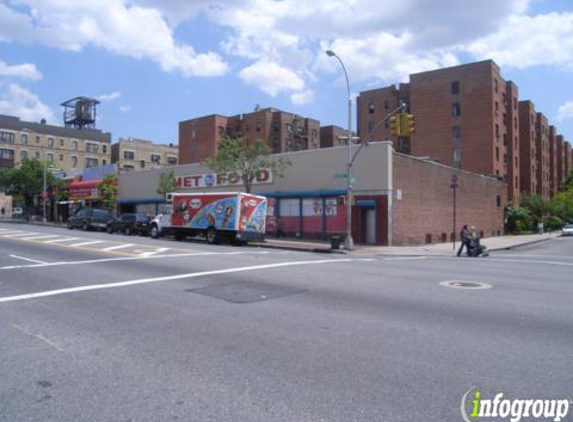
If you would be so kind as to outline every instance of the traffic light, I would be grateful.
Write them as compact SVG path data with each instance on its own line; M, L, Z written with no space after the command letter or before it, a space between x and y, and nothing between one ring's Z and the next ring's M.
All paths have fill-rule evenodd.
M411 114L406 113L402 113L398 116L400 116L400 132L401 136L405 136L406 137L410 136L414 133L415 129L414 124L414 116Z
M401 134L401 125L400 114L395 114L389 118L390 127L390 131L392 136L400 136Z

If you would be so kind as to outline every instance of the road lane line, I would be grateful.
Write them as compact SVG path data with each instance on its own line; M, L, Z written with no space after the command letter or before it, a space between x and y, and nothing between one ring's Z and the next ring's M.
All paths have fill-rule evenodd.
M107 252L109 251L113 251L119 249L127 248L129 247L136 246L133 244L129 244L123 244L106 248L101 249L99 250Z
M21 240L27 240L25 241L32 240L46 239L50 238L59 237L62 235L43 235L39 236L36 236L28 237L20 239Z
M115 258L105 258L92 260L74 261L68 261L52 262L43 264L19 265L0 267L0 270L24 269L31 268L40 268L56 266L81 265L93 264L111 262L115 262L139 260L143 260L167 258L174 258L217 255L239 255L252 254L257 255L269 253L265 251L255 251L253 252L199 252L176 254L159 255L149 256L134 256Z
M163 253L171 249L169 248L157 248L157 249L145 251L146 250L137 250L133 252L138 253L139 256L144 256L142 257L148 256L152 256L158 254Z
M34 337L44 342L53 348L61 352L64 352L64 350L54 343L42 335L33 333L24 328L14 324L12 324L12 328L13 327L25 334L29 336Z
M78 243L69 245L71 247L78 247L83 246L97 244L104 243L107 241L99 240L97 241L91 241Z
M10 230L7 232L0 233L0 236L5 237L9 236L11 234L16 234L21 233L25 234L29 232L27 232L20 230Z
M24 233L8 234L1 234L2 237L7 238L21 237L22 236L35 235L39 233L37 232L22 232Z
M16 255L9 255L10 257L23 260L40 264L47 264L47 262L38 260L36 260L24 257Z
M76 237L69 237L65 238L58 239L52 240L44 241L41 243L52 244L52 243L65 242L75 240L80 240L80 238Z
M254 266L238 267L225 269L182 274L170 276L142 279L131 280L122 282L103 284L81 286L33 293L6 297L0 297L0 303L5 303L67 294L81 292L131 286L145 284L176 280L186 279L225 274L278 268L285 267L326 264L346 262L354 262L375 261L375 259L332 259L328 260L304 261L294 261L282 263L267 264Z

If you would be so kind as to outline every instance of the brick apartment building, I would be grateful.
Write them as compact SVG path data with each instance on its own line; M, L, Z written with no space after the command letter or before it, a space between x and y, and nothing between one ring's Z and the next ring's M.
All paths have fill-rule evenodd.
M110 164L111 156L111 134L94 129L76 129L47 124L43 119L40 123L24 121L14 116L0 115L0 167L18 167L25 158L51 161L53 165L63 171L70 171Z
M329 148L331 147L345 145L345 140L348 135L348 131L340 126L332 125L326 126L320 126L320 148Z
M118 163L118 170L124 170L129 171L178 165L178 155L179 151L178 146L171 144L167 145L154 143L151 141L133 138L128 138L120 138L119 141L111 146L111 157L112 163Z
M320 121L291 113L271 108L260 109L257 107L254 112L232 116L212 115L200 117L180 122L179 127L179 159L182 164L197 163L216 153L218 143L225 137L243 137L249 145L258 139L263 140L270 148L273 153L277 153L320 148Z
M541 113L536 112L533 103L529 101L519 101L519 90L516 84L503 78L499 67L491 60L410 75L409 83L361 92L358 98L358 131L361 139L391 139L396 151L421 157L427 157L443 164L475 173L497 177L507 183L509 201L519 206L520 192L537 193L549 198L567 175L566 164L559 173L557 161L557 128L551 135L548 119ZM384 117L401 103L406 103L409 112L414 114L416 131L411 138L391 137L389 125L384 123ZM562 152L563 162L571 162L571 153Z

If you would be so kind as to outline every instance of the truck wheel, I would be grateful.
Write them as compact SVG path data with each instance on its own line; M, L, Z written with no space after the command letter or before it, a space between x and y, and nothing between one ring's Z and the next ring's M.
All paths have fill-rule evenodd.
M159 230L157 225L155 224L154 223L151 227L150 234L153 239L158 239L160 236Z
M126 227L124 233L126 236L130 236L132 234L131 229L130 227Z
M109 234L112 234L113 233L113 229L111 225L108 224L106 228L106 232Z
M206 235L206 240L208 244L215 244L219 243L219 235L214 227L211 227L207 230Z
M89 228L87 222L84 222L82 226L82 230L84 231L88 231Z

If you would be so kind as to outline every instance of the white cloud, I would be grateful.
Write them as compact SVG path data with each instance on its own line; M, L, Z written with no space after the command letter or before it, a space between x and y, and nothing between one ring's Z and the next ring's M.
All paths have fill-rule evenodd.
M314 98L314 92L310 90L306 90L306 91L295 93L291 95L291 100L293 104L298 105L302 105L307 104L312 102Z
M241 70L240 75L244 82L258 87L274 98L280 92L286 91L287 92L292 91L299 92L304 90L305 86L304 80L294 72L273 62L261 60Z
M117 91L107 94L103 94L99 96L96 97L97 100L104 102L108 101L112 101L121 97L121 93Z
M168 24L161 11L156 9L140 7L121 0L100 0L96 2L80 2L73 0L21 0L17 4L28 6L31 12L27 13L0 4L0 16L0 40L35 42L65 50L80 51L85 47L91 45L107 50L113 53L139 59L147 59L158 63L162 70L169 72L176 71L187 77L198 76L217 76L225 74L228 70L228 64L215 52L197 53L191 45L176 42L173 35L173 30Z
M130 105L123 105L119 107L119 110L122 112L127 112L131 110L132 106Z
M557 121L561 122L568 119L573 119L573 101L568 101L566 102L560 106L558 110Z
M525 68L537 65L555 65L573 71L573 13L552 13L538 16L515 15L509 18L506 25L502 26L500 30L469 44L466 49L477 58L493 58L500 66L510 66L518 68Z
M9 83L7 84L0 84L0 113L19 117L23 120L32 121L39 121L44 118L50 123L56 123L54 112L34 94L28 90L15 83Z
M26 63L18 65L13 65L11 66L0 60L0 76L7 77L16 77L24 79L36 80L40 80L42 78L42 74L38 71L35 65L31 63Z

